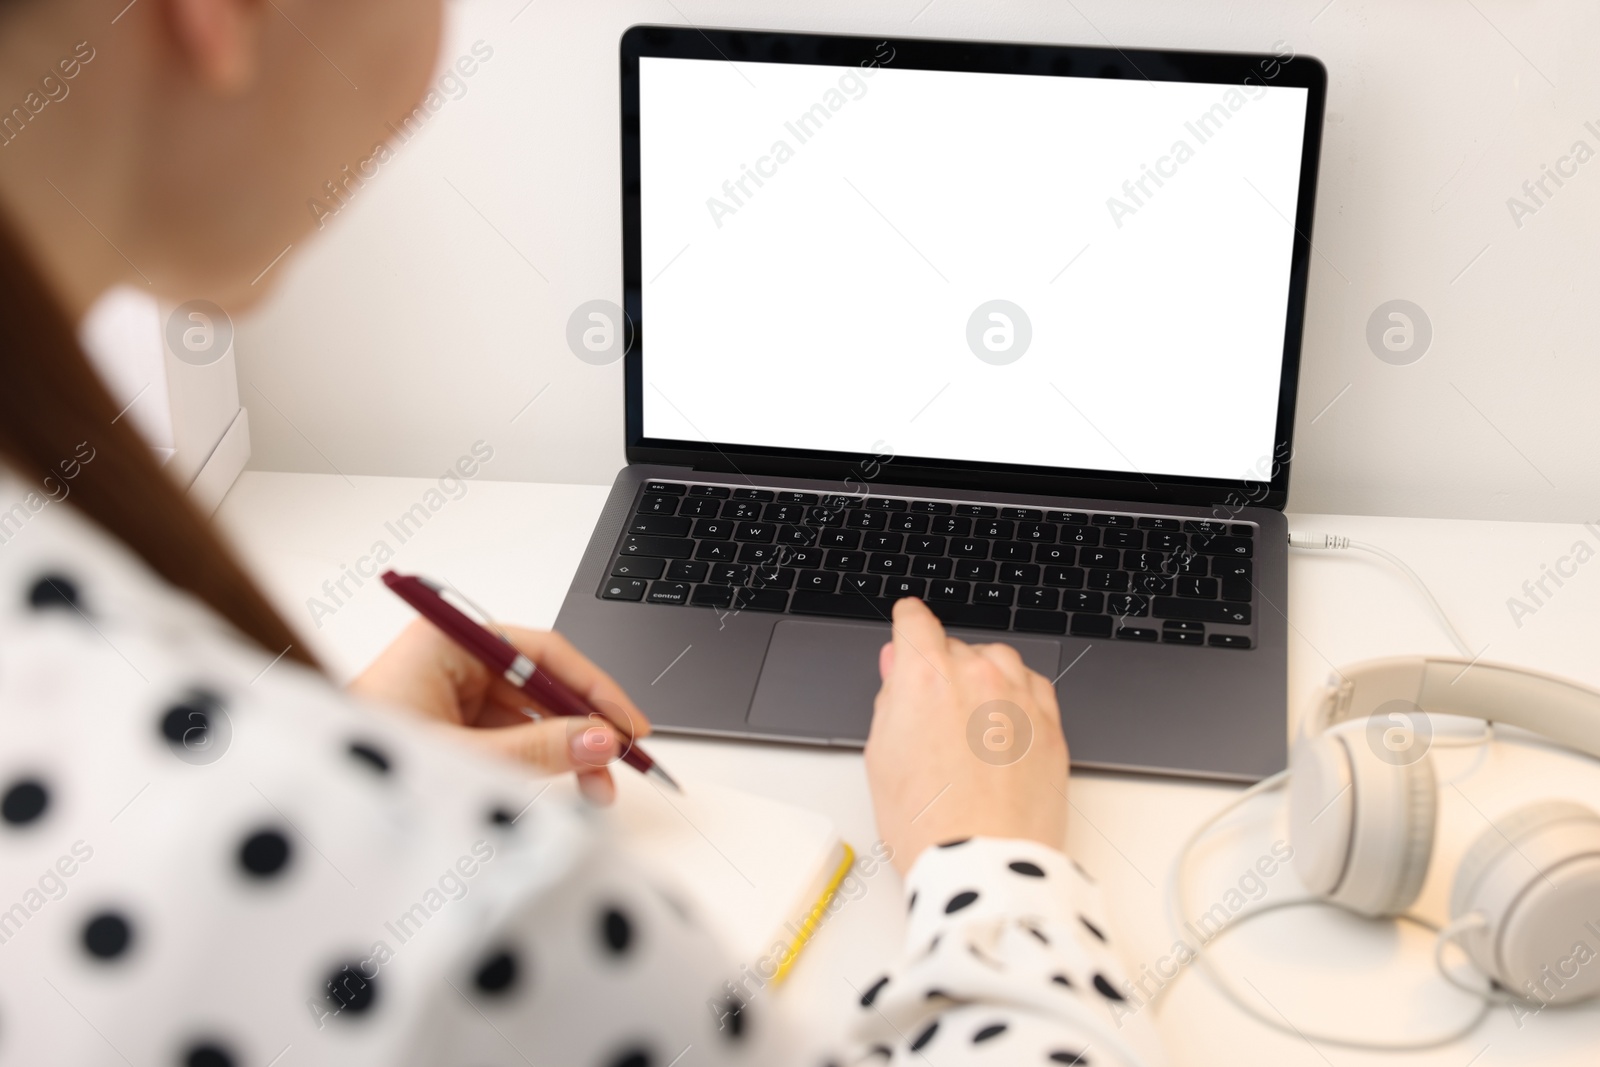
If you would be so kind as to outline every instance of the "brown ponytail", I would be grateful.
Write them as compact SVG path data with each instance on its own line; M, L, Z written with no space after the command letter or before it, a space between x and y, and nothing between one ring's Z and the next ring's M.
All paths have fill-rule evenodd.
M229 548L155 462L150 447L119 415L113 400L78 345L72 323L39 276L6 219L0 215L0 454L25 477L38 480L58 472L58 465L75 457L84 441L94 449L94 460L81 466L67 499L101 528L125 544L166 582L195 596L268 652L315 666L315 660L250 579Z

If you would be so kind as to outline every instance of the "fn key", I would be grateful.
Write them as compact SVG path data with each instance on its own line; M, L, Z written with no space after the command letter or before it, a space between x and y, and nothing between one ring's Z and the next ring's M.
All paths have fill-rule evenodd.
M643 579L629 578L613 578L608 579L601 589L601 596L605 599L629 601L640 601L645 593L647 584Z

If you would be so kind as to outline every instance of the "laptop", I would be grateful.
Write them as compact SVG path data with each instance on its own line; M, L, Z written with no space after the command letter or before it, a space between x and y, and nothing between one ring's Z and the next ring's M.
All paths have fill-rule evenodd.
M624 321L610 324L625 343L626 456L555 625L629 690L662 732L858 747L866 740L892 603L919 596L961 640L1006 643L1055 684L1075 766L1250 781L1286 766L1286 500L1325 85L1324 67L1283 47L1273 54L1228 54L638 26L621 39Z

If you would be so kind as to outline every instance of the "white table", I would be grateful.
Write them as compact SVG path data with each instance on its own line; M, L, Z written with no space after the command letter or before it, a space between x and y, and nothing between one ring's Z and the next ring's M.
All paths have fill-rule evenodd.
M273 599L340 680L355 674L412 616L373 579L358 587L346 570L384 542L397 569L448 577L498 616L538 627L553 622L607 492L601 486L472 482L457 499L428 495L432 480L246 472L218 513ZM1600 535L1576 526L1297 514L1292 528L1345 533L1400 554L1426 579L1466 638L1485 658L1539 668L1600 686L1600 561L1588 561L1518 627L1506 603L1581 538L1600 550ZM1430 938L1413 929L1367 924L1324 909L1294 909L1239 928L1214 944L1217 958L1268 996L1270 1007L1298 1026L1374 1037L1443 1031L1472 1007L1432 974ZM1182 838L1238 792L1235 788L1140 777L1079 773L1070 784L1070 851L1100 879L1130 978L1169 954L1173 940L1162 917L1165 881ZM1367 1055L1309 1043L1254 1024L1193 975L1182 976L1161 1008L1159 1022L1174 1064L1327 1065L1379 1061L1459 1067L1507 1064L1589 1065L1600 1048L1600 1005L1516 1020L1503 1008L1466 1040L1420 1055ZM1292 718L1330 666L1385 655L1452 651L1415 591L1386 565L1358 553L1295 553L1291 555L1289 669ZM1444 915L1455 860L1486 823L1529 798L1564 794L1600 808L1600 770L1585 760L1527 745L1434 751L1442 785L1440 845L1418 912L1437 921ZM855 752L659 737L651 747L673 769L825 812L859 852L876 839L861 757ZM847 980L859 985L899 943L904 911L898 876L887 868L820 933L780 995L826 1013L849 1012ZM1287 831L1278 798L1261 798L1225 824L1197 858L1192 912L1205 909ZM390 524L415 505L444 501L404 540ZM1301 893L1288 869L1268 880L1269 899ZM312 624L310 597L333 609Z

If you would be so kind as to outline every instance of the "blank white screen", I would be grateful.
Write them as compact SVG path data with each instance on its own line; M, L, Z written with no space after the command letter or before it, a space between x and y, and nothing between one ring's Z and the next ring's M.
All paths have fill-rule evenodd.
M1259 478L1273 450L1307 90L1291 87L1157 82L646 58L640 60L644 436L689 441L1224 479ZM979 306L997 298L1019 306L1031 325L1031 343L1019 359L1001 366L979 359L968 343L968 322Z

